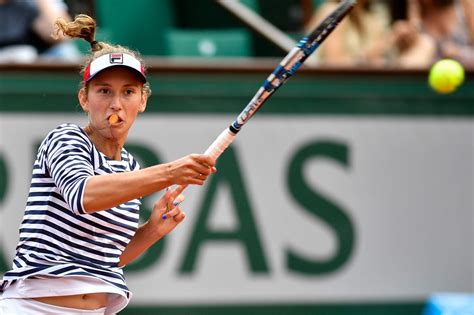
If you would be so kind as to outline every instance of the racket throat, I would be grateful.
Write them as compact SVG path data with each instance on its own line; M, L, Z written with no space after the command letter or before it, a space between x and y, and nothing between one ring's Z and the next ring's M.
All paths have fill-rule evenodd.
M237 122L235 122L229 126L229 130L234 134L236 134L240 131L241 127L242 126L239 126Z

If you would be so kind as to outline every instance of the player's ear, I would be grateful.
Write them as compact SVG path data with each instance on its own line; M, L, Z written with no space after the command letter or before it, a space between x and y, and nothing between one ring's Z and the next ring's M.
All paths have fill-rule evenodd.
M84 111L84 112L88 113L89 109L89 105L88 101L86 88L82 87L78 92L78 99L81 106Z
M144 112L146 108L148 98L149 94L148 91L144 90L143 90L141 94L141 101L140 105L139 112Z

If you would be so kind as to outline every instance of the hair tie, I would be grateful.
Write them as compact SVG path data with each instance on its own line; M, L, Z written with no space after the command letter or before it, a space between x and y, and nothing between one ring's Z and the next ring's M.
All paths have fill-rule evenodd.
M95 48L94 47L97 43L98 45L98 41L95 40L90 43L91 48Z

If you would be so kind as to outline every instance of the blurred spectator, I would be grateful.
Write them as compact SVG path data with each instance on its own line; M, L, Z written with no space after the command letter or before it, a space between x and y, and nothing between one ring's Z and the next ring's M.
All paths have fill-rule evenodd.
M408 6L407 19L395 23L393 29L393 44L399 48L396 63L402 66L428 66L438 59L445 58L452 58L457 60L469 67L474 67L474 1L470 0L408 0Z
M318 60L325 64L341 66L351 66L370 63L371 64L384 64L384 55L383 46L381 45L390 29L390 17L388 7L384 1L360 0L349 15L339 25L316 53ZM307 31L314 29L318 23L333 11L340 1L325 1L316 11L307 26Z
M38 56L44 58L55 58L72 61L76 60L80 57L80 53L72 43L62 36L58 40L53 39L51 35L54 31L54 22L59 16L67 20L71 20L67 10L66 4L61 0L0 0L0 62L33 62Z

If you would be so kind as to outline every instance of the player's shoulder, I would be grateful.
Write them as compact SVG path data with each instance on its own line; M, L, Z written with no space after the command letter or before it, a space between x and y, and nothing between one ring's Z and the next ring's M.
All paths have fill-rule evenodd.
M79 144L83 144L89 146L91 144L90 140L85 132L82 128L75 124L71 123L65 123L58 126L49 132L45 140L50 143L59 141L76 142Z

